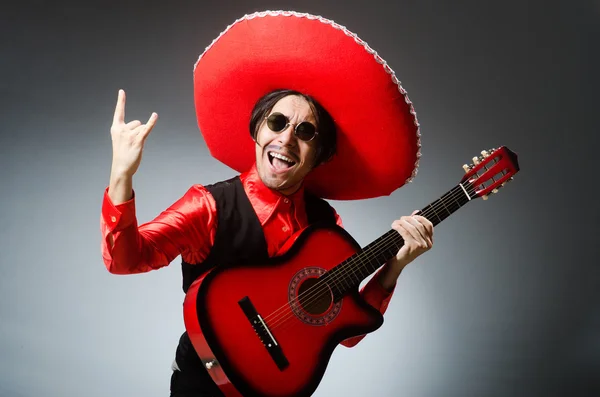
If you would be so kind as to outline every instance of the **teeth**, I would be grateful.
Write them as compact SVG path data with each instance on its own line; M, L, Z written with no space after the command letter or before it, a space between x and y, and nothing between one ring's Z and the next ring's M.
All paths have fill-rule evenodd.
M291 159L285 156L278 153L273 152L269 152L270 155L274 157L278 158L289 163L294 164L295 162Z

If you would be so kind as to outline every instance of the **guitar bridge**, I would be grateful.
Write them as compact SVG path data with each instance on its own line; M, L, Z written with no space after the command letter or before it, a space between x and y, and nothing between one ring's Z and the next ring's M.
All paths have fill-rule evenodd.
M258 313L249 298L246 296L239 301L238 303L244 313L264 346L279 369L282 371L289 365L288 361L279 345L263 319Z

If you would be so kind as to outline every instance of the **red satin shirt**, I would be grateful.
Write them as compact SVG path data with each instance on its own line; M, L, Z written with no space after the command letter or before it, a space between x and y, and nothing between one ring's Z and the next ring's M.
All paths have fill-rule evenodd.
M216 204L214 198L203 185L195 184L182 197L151 221L138 226L135 210L135 192L129 201L116 205L109 199L107 186L104 193L100 223L102 235L101 249L104 262L109 272L116 274L128 274L148 272L168 265L180 254L185 262L192 264L201 263L208 255L214 242L217 225ZM284 253L293 242L289 239L297 232L308 226L305 208L303 187L291 196L285 196L266 187L262 182L254 165L249 171L240 175L241 182L262 226L267 244L269 256L273 257ZM363 298L383 314L386 310L393 293L386 290L378 283L376 274L360 291ZM365 335L343 341L344 345L350 347L356 345ZM336 224L343 227L341 219L336 212ZM112 233L113 245L109 244Z

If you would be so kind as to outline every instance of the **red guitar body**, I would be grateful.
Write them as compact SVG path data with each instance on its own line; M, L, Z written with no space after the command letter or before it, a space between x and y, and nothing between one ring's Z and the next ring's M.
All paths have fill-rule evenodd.
M188 290L184 304L185 325L193 346L213 379L227 397L244 396L287 397L309 396L315 391L322 378L335 347L345 339L374 331L383 324L383 315L360 298L358 291L358 283L396 253L404 241L393 229L362 249L346 231L335 226L311 226L300 233L285 254L266 263L257 265L219 266L197 279ZM420 213L435 225L472 200L479 197L486 199L511 180L519 170L517 154L503 146L497 149L483 150L481 156L473 158L474 164L462 166L466 172L460 183L437 200L424 207Z
M185 326L194 347L212 378L226 396L310 396L316 389L322 378L335 347L346 338L371 332L382 326L384 316L361 299L357 288L336 303L330 290L325 291L298 305L298 296L311 297L311 288L321 273L331 269L358 251L360 247L346 231L336 226L311 226L298 235L292 247L283 255L264 264L243 266L218 266L195 281L187 292L184 304ZM263 343L240 304L247 296L245 308L251 307L265 322L269 335L274 338L286 363L281 369L267 347L271 339Z

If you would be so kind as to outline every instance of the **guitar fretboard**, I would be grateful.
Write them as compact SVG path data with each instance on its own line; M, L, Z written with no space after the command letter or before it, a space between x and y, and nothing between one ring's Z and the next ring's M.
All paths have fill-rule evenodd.
M392 229L387 232L338 265L322 276L321 280L325 281L333 292L335 301L341 300L346 293L355 288L363 280L396 255L404 243L403 239L396 230ZM440 223L467 203L473 198L473 187L469 182L457 185L442 196L422 209L419 214L429 220L434 226Z

